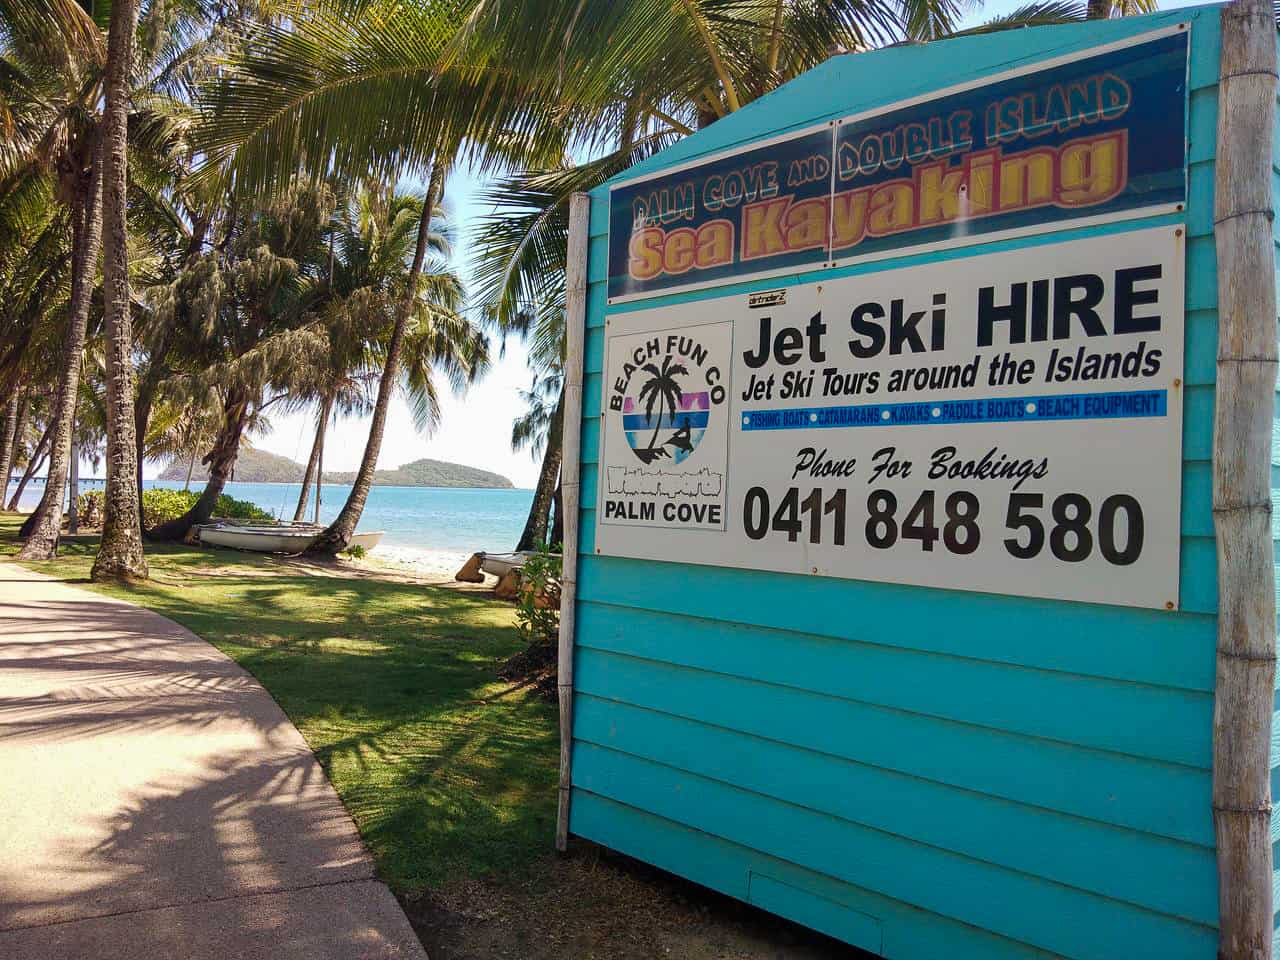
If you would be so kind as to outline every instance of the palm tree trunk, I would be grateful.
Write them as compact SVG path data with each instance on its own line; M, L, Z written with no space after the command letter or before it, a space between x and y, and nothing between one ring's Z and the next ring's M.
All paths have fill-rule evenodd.
M322 501L323 460L325 441L325 435L327 428L327 423L325 429L321 431L319 455L317 462L317 470L315 480L315 501L313 522L319 525Z
M529 514L523 531L516 547L517 551L535 550L545 544L548 525L548 520L553 498L558 483L562 454L561 444L558 437L549 437Z
M551 530L548 539L548 545L553 547L562 544L564 539L564 525L562 487L558 481L553 497Z
M232 392L224 401L224 413L223 422L209 452L201 461L209 463L209 476L200 498L186 514L160 525L149 531L150 539L158 541L182 541L194 525L206 523L212 516L219 497L233 472L244 430L249 419L249 401L242 393Z
M401 352L406 329L418 290L418 282L425 257L432 213L443 189L445 166L438 162L433 165L421 215L414 258L403 298L397 308L394 326L385 361L364 454L350 493L337 518L308 548L306 552L335 555L348 547L363 511L371 487L383 436L389 404L396 385Z
M311 451L302 482L302 487L293 519L294 522L301 522L304 518L310 495L310 488L313 478L317 478L317 465L319 461L325 433L332 405L332 396L324 396L318 416L316 430ZM317 498L319 489L317 479Z
M75 443L74 438L70 449L67 516L68 520L68 534L73 535L78 534L79 462L79 446Z
M25 451L25 446L31 403L30 393L24 393L19 409L13 436L9 450L9 467L10 475L19 465L19 458ZM0 509L4 509L4 497L0 497ZM7 496L7 487L4 495ZM6 476L6 481L10 478Z
M11 473L15 434L18 426L19 409L21 401L21 389L15 388L5 407L2 430L0 428L0 506L7 496Z
M52 435L53 421L50 421L41 435L25 465L24 472L7 509L11 512L17 510L17 506L28 483L44 463L48 443ZM15 452L15 462L17 457Z
M75 198L71 217L73 236L72 288L67 328L63 343L61 378L52 414L52 429L48 472L44 494L35 512L24 523L20 532L27 540L18 555L20 559L41 560L55 557L61 530L62 508L71 436L71 424L78 395L79 378L91 296L93 288L102 226L102 142L99 134L87 188Z
M128 84L132 67L140 0L114 0L111 7L103 123L104 305L106 335L106 404L107 408L106 481L103 528L100 545L90 574L94 581L145 579L149 573L142 543L140 490L136 442L132 323L128 271L126 200L128 180L127 155Z
M543 460L526 523L516 547L517 551L535 549L544 543L554 490L557 485L562 458L562 449L561 445L564 401L564 390L562 386L548 426Z
M189 491L195 463L196 451L193 450L190 457L188 469L184 485L184 492Z
M1113 6L1113 0L1088 0L1087 7L1087 19L1106 19L1110 18Z

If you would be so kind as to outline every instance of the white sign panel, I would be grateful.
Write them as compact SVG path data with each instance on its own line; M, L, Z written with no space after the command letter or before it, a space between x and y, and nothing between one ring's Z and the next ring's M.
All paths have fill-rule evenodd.
M1183 350L1183 239L1180 228L1166 226L796 286L608 316L596 544L600 554L1073 600L1174 609L1178 602Z

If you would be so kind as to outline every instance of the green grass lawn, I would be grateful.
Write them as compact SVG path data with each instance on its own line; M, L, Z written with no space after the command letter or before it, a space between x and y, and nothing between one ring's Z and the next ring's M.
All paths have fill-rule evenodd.
M308 574L261 555L177 546L148 546L152 582L138 587L101 587L87 582L97 539L81 537L64 545L61 558L31 568L150 608L188 627L244 666L269 690L313 748L377 859L381 875L398 893L412 896L450 880L479 876L521 876L553 843L558 755L555 708L522 691L507 693L508 685L494 676L498 663L522 646L513 627L513 608L484 596L412 584ZM16 553L19 516L0 515L0 556Z

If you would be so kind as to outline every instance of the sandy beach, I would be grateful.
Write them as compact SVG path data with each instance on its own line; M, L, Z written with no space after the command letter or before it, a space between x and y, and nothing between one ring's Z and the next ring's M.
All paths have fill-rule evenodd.
M360 565L376 569L383 569L412 575L432 580L451 580L469 557L469 553L381 544L359 561Z

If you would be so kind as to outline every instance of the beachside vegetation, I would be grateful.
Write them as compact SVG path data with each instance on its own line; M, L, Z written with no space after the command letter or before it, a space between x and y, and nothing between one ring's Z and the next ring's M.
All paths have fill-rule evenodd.
M531 646L549 646L555 643L559 632L559 607L562 567L559 543L540 548L528 558L521 570L520 598L517 604L515 618L517 630L524 641Z
M143 491L141 495L144 525L151 526L179 517L192 507L199 496L189 491L154 488ZM213 511L213 517L269 523L275 519L271 514L251 502L237 499L224 494L219 497ZM94 490L79 495L77 502L77 513L80 525L86 528L98 528L102 526L105 510L105 496L102 490Z

